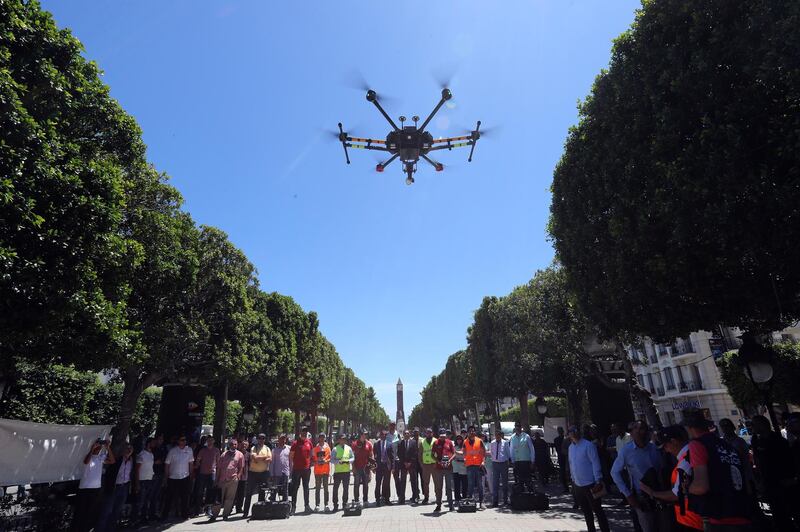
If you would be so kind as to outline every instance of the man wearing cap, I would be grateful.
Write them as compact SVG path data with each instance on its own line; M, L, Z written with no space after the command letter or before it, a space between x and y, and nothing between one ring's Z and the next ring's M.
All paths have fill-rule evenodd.
M641 494L640 481L648 470L652 468L657 472L661 471L663 467L658 449L649 439L649 427L645 421L639 420L634 423L631 431L632 441L616 451L618 455L613 464L611 471L612 478L622 494L636 513L643 532L657 532L657 514L649 508L645 508L641 503L643 499ZM626 483L622 471L627 471L631 482L631 487Z
M535 452L532 440L528 434L522 431L522 426L520 422L515 422L514 433L510 442L510 453L513 464L514 476L517 482L529 487L533 492L532 473L532 464L535 459Z
M429 500L429 488L430 480L435 470L436 461L432 454L433 442L433 430L427 427L425 433L425 438L420 441L418 455L422 471L422 487L423 499L422 504L428 504Z
M368 439L366 430L363 429L353 449L354 457L353 465L354 481L354 485L353 489L355 502L359 503L359 487L362 486L363 502L365 508L368 504L368 488L371 472L369 467L373 448L372 444Z
M272 453L270 449L266 444L266 435L262 433L258 435L256 444L250 451L250 461L243 501L243 517L247 518L250 508L252 495L258 491L260 485L267 482L269 475L270 462L272 461Z
M689 438L686 429L678 424L660 429L657 433L656 441L665 451L676 457L677 463L671 474L671 482L672 486L670 490L657 491L640 481L640 489L651 497L675 504L674 509L676 521L685 530L703 530L703 520L698 514L689 509L687 493L687 487L691 481L692 471L688 458L689 444Z
M338 443L329 454L334 466L333 501L334 505L334 512L338 512L338 504L339 486L342 485L342 500L343 506L346 506L348 501L350 474L353 462L355 461L355 455L352 448L347 443L347 437L342 433L338 438ZM326 512L327 510L327 491L326 493Z
M493 507L497 508L499 506L500 486L502 481L503 497L503 505L508 505L508 481L508 465L510 455L508 442L504 439L502 430L498 429L495 432L495 440L490 443L490 453L492 462L493 476L493 487L492 491L493 497Z
M378 439L373 447L374 460L377 464L376 474L375 497L377 505L390 504L390 480L395 461L392 443L388 440L386 431L382 430Z
M315 481L315 512L319 512L320 498L320 489L324 489L324 511L329 512L329 482L331 455L331 450L329 446L326 442L326 434L321 432L318 436L318 443L312 451L312 456Z
M453 484L452 461L455 456L455 448L451 440L447 437L446 431L440 430L439 437L437 441L433 443L431 452L435 462L435 468L433 472L433 477L436 500L436 506L434 510L437 513L441 511L442 497L442 486L444 481L449 510L453 512L452 492Z
M569 426L568 434L573 443L569 446L568 457L570 472L573 484L574 496L584 515L588 532L595 532L594 516L596 516L602 532L609 532L610 530L607 518L602 507L600 498L595 498L594 494L603 489L603 477L601 464L596 445L581 437L581 433L577 426Z
M752 505L744 480L744 471L738 453L728 442L709 431L711 423L698 408L684 410L682 425L685 426L691 439L688 446L689 462L693 477L688 489L689 495L689 507L705 520L705 531L719 531L750 530L752 525L751 516Z

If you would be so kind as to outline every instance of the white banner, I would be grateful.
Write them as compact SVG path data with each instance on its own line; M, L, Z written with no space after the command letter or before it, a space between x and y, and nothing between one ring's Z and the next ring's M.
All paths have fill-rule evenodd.
M112 428L107 425L69 425L47 424L4 419L0 419L0 486L7 486L75 480L81 478L83 471L83 460L88 452L93 441L99 438L106 438Z

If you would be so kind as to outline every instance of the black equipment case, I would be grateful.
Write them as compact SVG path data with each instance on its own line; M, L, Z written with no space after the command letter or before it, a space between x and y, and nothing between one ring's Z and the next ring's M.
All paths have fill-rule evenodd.
M362 513L362 508L361 504L354 502L350 502L343 507L343 516L360 516Z
M252 506L252 513L251 518L254 520L279 519L285 519L291 516L291 501L259 501Z
M477 505L472 500L468 499L463 499L458 502L458 506L457 513L475 513L477 510Z
M544 493L518 491L511 494L511 509L518 511L541 511L549 509L549 497Z

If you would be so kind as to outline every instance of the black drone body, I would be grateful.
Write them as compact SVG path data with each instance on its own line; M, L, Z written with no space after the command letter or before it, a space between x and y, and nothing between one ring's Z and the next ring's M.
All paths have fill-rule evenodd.
M376 171L381 172L397 158L403 163L403 170L406 175L406 184L411 185L415 181L413 176L416 171L416 165L420 158L433 166L436 171L444 171L444 165L432 159L427 154L432 151L470 146L470 153L467 160L471 162L475 146L481 135L480 131L481 121L477 122L476 129L468 135L436 139L425 129L444 103L453 97L449 89L443 88L439 102L424 122L418 127L419 116L412 117L413 126L405 126L406 118L403 116L399 117L400 127L392 120L379 103L377 93L371 89L366 92L366 99L374 105L392 127L385 140L351 137L344 131L341 123L338 124L339 130L338 138L344 148L347 164L350 164L348 148L354 148L388 152L392 155L387 160L376 165Z

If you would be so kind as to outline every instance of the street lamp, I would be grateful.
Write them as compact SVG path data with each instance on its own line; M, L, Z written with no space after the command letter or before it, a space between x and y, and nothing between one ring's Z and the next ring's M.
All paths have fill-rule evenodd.
M542 419L542 426L544 428L546 415L548 410L548 406L544 397L542 396L538 396L534 403L537 411L540 415Z
M761 393L771 421L774 432L781 433L773 408L771 396L772 379L774 374L773 357L772 347L759 344L751 333L746 333L741 336L742 344L738 352L738 363L743 366L745 373L751 381L756 389Z
M534 403L538 413L543 417L547 414L548 406L544 397L542 396L538 396Z

